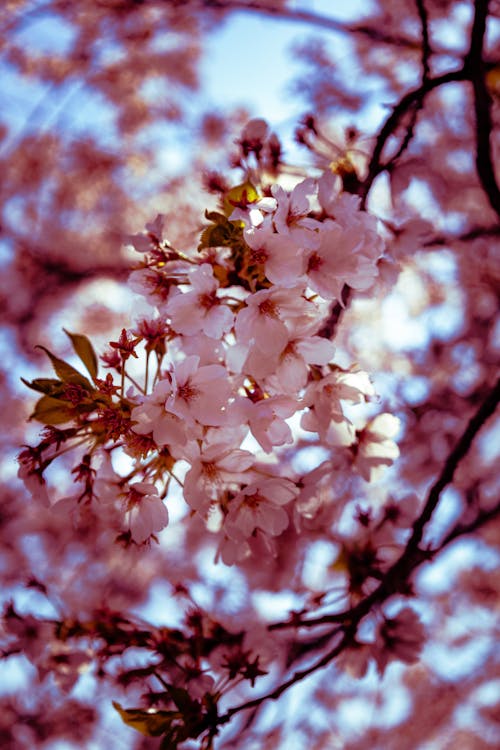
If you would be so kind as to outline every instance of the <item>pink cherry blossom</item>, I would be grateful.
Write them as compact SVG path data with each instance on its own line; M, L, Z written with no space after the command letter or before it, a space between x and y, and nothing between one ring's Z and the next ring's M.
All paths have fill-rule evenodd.
M358 221L351 226L344 227L336 221L326 220L322 226L318 247L307 254L307 274L311 288L326 299L341 300L341 291L344 283L357 290L367 289L378 274L377 261L381 254L382 248L378 237L372 230L371 225L368 231L362 221Z
M317 182L312 178L307 178L295 186L290 194L279 185L273 185L272 192L277 201L277 208L273 219L277 233L289 237L296 245L306 249L311 249L316 246L318 242L317 231L320 226L316 220L307 216L311 209L313 201L317 191Z
M159 496L155 485L145 482L136 482L130 485L126 497L126 505L129 528L134 542L141 544L167 526L169 518L167 508Z
M384 619L377 629L377 638L372 647L372 651L379 673L383 674L389 661L396 659L409 664L415 663L418 659L425 640L425 629L415 611L409 607L405 607L394 617L388 617Z
M231 444L223 443L215 443L203 450L193 449L185 456L192 466L187 473L184 482L184 497L187 503L195 510L206 509L225 489L237 486L249 478L247 472L255 461L254 457L249 451L233 448Z
M358 435L358 442L355 463L357 470L366 481L374 481L379 477L384 466L390 466L399 455L399 448L392 439L397 435L400 429L400 420L392 414L384 413L372 419Z
M141 404L133 409L131 414L133 422L132 429L140 435L147 435L151 433L157 445L162 446L182 445L186 443L187 437L185 424L179 416L166 409L167 400L172 396L173 388L169 379L164 379L157 383L151 395L145 398Z
M69 693L73 688L81 675L88 671L92 663L95 656L91 649L73 649L67 644L54 642L38 661L37 666L40 681L43 680L47 675L51 674L59 690L63 693Z
M325 365L332 360L335 350L333 343L322 337L316 336L310 336L306 335L299 335L291 339L285 348L276 359L267 379L267 384L277 393L296 395L306 386L310 370L309 365L313 364L318 366Z
M242 221L248 227L260 227L265 220L267 215L275 210L277 203L275 199L270 197L263 197L249 204L245 207L237 206L229 217L231 221Z
M0 622L0 744L3 750L39 750L56 747L217 748L386 750L424 748L489 750L499 743L495 629L500 598L497 424L500 383L496 384L499 190L499 1L391 0L349 4L348 19L331 3L101 0L86 2L12 0L2 3L3 65L7 86L0 126L2 177L1 303L4 326L0 383L3 420L0 507L0 581L4 600ZM334 31L333 41L302 39L293 55L307 66L293 88L310 109L285 147L260 117L236 132L246 113L236 105L228 118L195 101L208 35L232 28L231 17L243 10L257 20L249 54L232 44L222 79L237 57L245 66L239 87L251 101L254 66L268 66L265 84L281 76L266 46L265 15ZM378 410L371 378L355 364L368 368L404 421ZM29 446L23 445L17 482L10 448L25 441L19 426L29 414ZM162 211L139 232L133 226L149 200ZM32 373L29 405L17 388L18 369ZM409 322L407 336L393 337L398 313ZM107 719L112 698L124 726ZM276 110L279 129L289 127L288 114ZM71 89L85 120L73 116ZM129 259L136 268L123 284Z
M309 410L302 415L301 425L303 429L318 433L322 440L326 440L332 421L343 422L344 416L341 401L346 401L353 404L369 400L375 396L375 391L367 373L363 371L350 371L344 372L339 369L335 369L319 380L312 382L307 388L303 398L303 404L309 406Z
M354 678L361 679L367 673L371 659L371 649L369 644L355 642L351 647L343 652L337 660L336 664L337 668L345 672L350 676Z
M288 515L282 506L287 504L297 496L299 489L290 481L283 478L276 477L260 480L245 487L235 496L231 500L229 504L229 511L225 519L224 528L227 535L235 540L248 538L257 528L272 536L278 536L287 528L289 521Z
M246 306L237 314L235 326L237 340L244 343L250 343L254 341L256 345L262 352L270 354L276 351L280 351L286 346L289 336L288 330L281 318L281 308L274 290L261 290L249 296L246 301Z
M190 289L184 293L171 296L164 308L164 312L171 320L171 326L178 334L191 335L201 332L214 339L220 339L222 335L230 330L233 324L234 316L230 308L220 300L217 294L219 286L213 275L212 265L205 263L190 272L189 277Z
M271 222L268 221L257 228L253 227L247 228L244 233L245 240L251 249L251 262L264 265L266 277L275 284L285 287L294 287L299 284L304 274L305 266L304 255L300 247L293 242L289 236L275 233Z
M286 396L273 396L254 403L247 402L245 411L252 434L266 453L271 453L274 447L293 443L292 431L284 419L292 416L298 408L298 404L296 400Z
M175 365L172 370L172 386L165 405L167 411L190 424L199 423L205 425L215 426L224 424L227 420L226 409L232 390L225 367L217 364L199 366L199 356L192 355Z
M283 350L297 327L320 326L320 309L316 303L304 298L302 286L291 289L275 287L268 290L262 290L248 296L246 300L246 306L237 314L235 326L237 341L242 343L251 344L265 354L275 356Z
M38 462L29 449L25 449L18 457L19 467L17 475L23 482L26 488L33 498L42 505L48 507L50 506L50 499L46 481L39 470Z
M142 253L151 252L151 250L157 248L162 241L163 235L163 230L165 222L165 218L163 214L158 214L154 220L145 224L145 232L126 236L124 239L126 244L132 245L137 252Z

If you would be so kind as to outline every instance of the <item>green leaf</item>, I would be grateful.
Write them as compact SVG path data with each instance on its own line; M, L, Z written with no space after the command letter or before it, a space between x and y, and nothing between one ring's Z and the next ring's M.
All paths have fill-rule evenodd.
M113 701L113 706L120 716L124 723L140 732L145 736L156 737L166 733L171 729L171 724L174 719L180 719L179 712L159 710L153 713L142 709L123 709L119 703Z
M91 376L93 378L97 377L98 371L98 358L89 339L85 335L72 333L63 328L64 331L70 339L75 352L83 363Z
M63 385L60 380L45 378L37 378L30 382L21 377L21 381L29 388L35 391L49 395L59 394Z
M210 220L212 224L204 229L200 237L200 241L198 247L198 251L208 247L213 247L232 246L241 242L243 229L243 223L238 221L231 221L222 214L215 212L206 212L206 218Z
M247 204L254 203L259 199L258 193L253 185L250 181L246 181L243 183L235 186L225 193L223 201L223 207L224 213L228 218L239 203Z
M224 224L228 221L227 217L223 214L219 212L215 211L211 211L205 210L205 218L210 221L216 224Z
M36 403L34 411L30 416L30 419L34 419L46 425L58 425L66 423L73 420L74 412L67 407L65 403L58 399L45 395Z
M60 377L63 382L77 384L89 390L94 390L89 380L73 367L64 361L58 358L43 346L39 345L36 348L42 349L50 359L56 374Z

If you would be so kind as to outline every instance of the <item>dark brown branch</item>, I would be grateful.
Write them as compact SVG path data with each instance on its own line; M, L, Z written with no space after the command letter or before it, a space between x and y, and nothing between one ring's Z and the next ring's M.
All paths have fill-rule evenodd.
M448 457L440 475L430 490L423 511L413 526L413 531L402 557L410 556L418 547L422 538L424 528L429 521L439 501L440 495L444 488L452 482L456 470L460 462L466 455L476 435L487 420L494 412L500 400L500 379L499 379L470 421L455 447Z
M473 533L484 526L484 525L500 516L500 501L494 507L484 510L480 510L474 519L468 523L458 523L446 536L441 542L439 547L429 553L434 556L443 550L446 546L460 537Z
M430 78L430 70L429 63L432 52L430 44L429 33L428 15L424 0L415 0L421 25L422 41L422 79L423 83Z
M467 72L467 78L472 82L474 97L474 105L476 125L476 168L480 182L493 209L500 218L500 190L496 180L493 164L491 148L491 137L493 126L491 112L492 103L485 79L486 68L483 55L483 48L488 12L489 0L476 0L470 47L464 66Z
M332 340L334 336L342 315L351 297L352 290L348 285L344 285L341 291L341 296L343 304L337 302L332 305L329 316L320 330L319 330L317 335L327 339Z
M336 623L340 623L331 632L324 634L322 638L332 638L343 632L340 642L310 666L294 673L290 678L268 693L228 710L226 714L219 718L219 723L226 723L236 713L259 706L264 701L278 699L285 691L311 674L327 665L346 648L352 645L359 623L371 610L376 603L380 603L404 588L409 576L421 563L430 559L456 537L474 530L480 525L493 518L500 512L500 504L491 510L479 513L474 522L468 525L458 525L445 539L437 550L422 551L419 546L422 539L424 529L434 513L444 488L451 483L458 465L468 452L476 435L495 410L500 400L500 379L489 393L477 411L470 419L465 430L447 459L439 477L432 486L422 512L413 525L413 531L402 555L386 573L383 580L375 590L357 605L348 611L305 621L272 624L268 629L275 630L285 627L306 627Z
M382 172L391 167L393 160L383 163L382 158L383 151L388 140L397 128L403 116L415 106L422 107L425 97L436 88L451 82L462 81L466 79L465 67L460 68L426 80L417 88L410 91L399 100L379 132L368 167L368 173L360 188L360 194L362 198L361 207L365 206L367 197L375 178Z
M423 104L423 100L420 100L412 105L410 113L410 119L406 128L406 132L396 153L391 157L390 162L386 166L387 169L392 169L408 147L414 135L415 126L417 121L418 113L422 108Z
M484 237L493 237L500 236L500 224L487 227L475 227L468 231L459 235L437 235L423 242L423 247L441 246L450 244L454 242L463 242L472 241Z
M407 149L413 139L419 111L423 108L423 98L415 101L409 109L410 115L405 134L401 141L400 145L396 152L391 158L386 168L393 167ZM423 0L416 0L416 3L422 27L422 85L425 85L430 76L429 60L431 51L429 42L427 12Z

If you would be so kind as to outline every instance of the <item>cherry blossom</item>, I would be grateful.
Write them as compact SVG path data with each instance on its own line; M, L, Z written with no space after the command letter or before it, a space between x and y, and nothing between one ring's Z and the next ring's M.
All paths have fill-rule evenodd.
M317 233L319 226L316 220L307 216L311 209L317 189L317 182L310 177L295 185L290 194L279 185L272 186L272 192L277 201L277 207L273 220L278 234L287 236L298 246L309 249L317 244L318 240Z
M132 410L133 431L141 435L152 433L157 446L185 444L187 438L186 428L181 418L166 409L166 404L172 393L172 385L169 379L158 382L150 396L145 399L141 404Z
M0 511L2 607L0 614L0 745L7 750L40 750L49 746L279 750L294 744L310 748L491 748L500 746L495 712L498 519L499 513L496 464L498 231L498 9L493 2L367 2L346 21L328 3L260 2L104 2L80 4L15 0L2 6L4 99L0 123L2 146L2 373L3 454ZM234 44L219 45L224 67L235 74L235 107L202 95L208 50L218 31L241 35L241 24L230 22L244 8L254 54ZM273 122L247 116L238 101L261 101L255 65L265 68L265 86L292 70L292 95L268 109ZM284 25L298 31L291 67L275 59ZM291 104L307 107L290 142Z
M224 529L227 535L236 541L249 537L257 528L272 536L276 536L280 534L287 528L290 518L282 506L288 504L298 493L297 487L289 480L276 477L255 482L245 487L230 500L228 513L224 521Z
M345 419L342 407L341 401L346 401L355 404L374 397L375 391L367 373L362 371L350 371L344 372L339 369L335 369L319 380L314 381L307 387L303 399L304 404L310 407L302 416L301 425L304 429L317 432L323 440L327 440L327 436L332 420L338 423Z
M192 335L201 331L211 338L218 339L232 328L233 314L227 305L222 304L217 297L218 284L213 275L212 267L205 263L193 270L188 277L192 290L180 295L175 295L170 298L164 309L171 321L172 328L179 334Z
M292 416L297 410L298 406L297 401L289 397L280 395L262 399L254 403L243 402L242 406L252 434L266 453L271 453L274 447L293 443L292 431L284 419Z
M299 327L297 325L295 335L276 359L269 368L267 383L275 392L293 395L297 394L307 385L310 365L326 365L333 357L335 350L333 343L326 340L322 337L307 335L307 327L303 336Z
M334 45L304 45L309 71L300 92L312 106L296 130L303 160L259 118L244 124L239 110L228 120L209 113L199 123L200 140L189 173L163 181L160 149L146 147L140 127L179 115L155 92L156 113L142 96L162 86L157 71L173 76L172 81L193 93L200 31L220 27L237 3L114 3L79 15L49 0L50 16L76 30L69 57L40 52L19 1L8 10L7 66L56 87L85 67L88 84L117 107L120 149L92 149L73 134L36 132L4 133L7 252L4 301L9 321L22 321L18 344L27 352L37 340L52 372L24 383L36 394L28 444L21 449L18 474L35 502L7 477L1 501L2 579L7 597L0 626L1 661L27 656L37 676L17 698L3 697L0 736L8 748L100 741L74 721L70 731L54 704L77 705L69 695L92 684L103 714L109 697L134 745L211 748L253 745L270 749L288 745L287 691L300 682L302 693L289 722L309 747L394 748L403 736L409 748L445 743L474 747L484 737L455 730L462 705L491 725L492 709L483 701L495 679L491 622L500 583L492 572L498 540L492 419L499 397L494 375L495 251L499 205L491 151L496 138L493 10L487 3L472 3L470 9L420 0L403 15L396 3L375 4L360 23L332 22L355 50L359 80L343 81ZM22 399L12 398L11 373L0 379L7 426L3 440L21 443ZM387 343L395 309L428 339L426 345ZM385 96L378 126L365 117L364 87L376 81ZM346 719L359 699L387 710L352 729ZM139 231L146 193L163 212ZM272 16L317 18L279 0ZM111 173L126 174L132 200ZM92 282L104 278L117 284L111 293ZM62 344L54 329L61 318L68 340ZM274 700L279 709L270 722L264 711ZM403 695L409 706L391 705L393 695ZM248 13L263 13L263 4L250 3ZM27 175L24 197L13 189ZM128 305L127 289L143 297ZM105 36L119 29L108 52ZM94 207L102 201L104 214L96 221ZM96 334L100 358L86 334Z
M416 612L411 607L405 607L394 617L384 618L377 630L377 637L372 649L375 660L377 664L377 668L382 675L389 661L396 659L409 664L415 663L418 659L420 652L425 641L425 630Z
M203 508L206 509L219 493L244 481L249 477L246 472L253 464L255 459L249 451L238 449L233 449L231 445L226 443L214 443L203 450L190 453L186 452L186 457L192 465L184 480L184 496L189 505L196 510Z
M363 226L355 224L344 229L338 222L326 220L320 233L318 246L307 254L307 273L309 284L313 290L326 299L334 299L341 301L342 286L346 284L355 289L362 290L369 288L378 274L377 261L381 254L380 242L372 242L370 235L367 239Z
M272 283L285 287L292 287L297 286L304 274L304 257L300 247L290 240L289 236L276 233L270 220L257 227L247 227L244 232L245 240L251 249L251 260L264 267L266 276Z
M172 390L166 402L166 409L176 416L190 423L198 422L202 424L215 426L224 424L226 420L225 410L231 393L231 386L224 367L215 364L199 366L199 357L192 355L173 367L172 376Z
M372 419L358 435L357 449L355 463L358 470L366 481L372 481L380 476L382 466L390 466L399 455L399 448L392 438L396 436L400 429L400 420L392 414L384 413Z
M168 512L167 508L158 494L157 488L152 484L144 482L135 482L129 486L126 498L127 517L132 539L136 544L141 544L168 525Z

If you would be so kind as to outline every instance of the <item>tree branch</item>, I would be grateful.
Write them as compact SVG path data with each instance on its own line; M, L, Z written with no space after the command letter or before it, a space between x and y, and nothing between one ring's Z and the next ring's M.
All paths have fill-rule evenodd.
M393 594L399 592L411 573L423 562L427 561L456 537L474 530L480 525L493 518L500 512L500 504L490 510L479 513L475 520L469 524L459 525L448 535L438 549L424 551L419 548L425 526L431 518L444 488L452 482L454 474L461 460L465 457L475 437L488 418L493 414L500 399L500 378L476 412L469 421L465 430L447 459L439 477L432 486L422 512L413 525L413 531L402 555L386 573L383 580L376 589L356 606L347 611L310 620L285 623L276 623L269 626L269 630L281 629L285 627L309 627L337 623L331 633L327 633L321 638L334 637L343 631L340 642L309 667L295 672L290 678L268 693L230 709L223 716L219 717L219 724L227 723L233 715L247 709L255 708L265 701L278 699L285 691L311 674L327 665L346 648L352 645L360 622L371 610L374 604L383 602Z
M411 108L416 106L422 108L425 97L434 89L451 82L463 81L467 79L465 68L461 68L447 72L434 78L428 78L417 88L410 91L399 100L379 132L368 167L367 175L360 187L361 207L365 207L368 194L375 179L380 173L392 166L395 157L384 163L382 161L382 154L389 137L393 134L402 118Z
M268 693L238 706L229 709L225 715L219 717L219 723L226 723L233 715L247 709L256 707L266 700L276 700L287 690L295 684L301 681L316 671L326 666L337 656L351 643L354 636L354 631L350 628L345 631L343 636L339 643L325 654L317 661L305 669L296 671L290 678ZM336 628L332 633L332 637L341 632L340 628Z
M381 603L394 594L402 590L412 572L422 563L430 559L437 551L423 550L419 547L425 527L431 518L437 506L441 493L446 486L451 483L458 465L468 452L476 435L495 410L500 400L500 377L479 408L469 421L462 435L448 457L438 478L432 486L423 509L418 519L414 522L412 533L401 556L385 574L383 579L377 588L356 605L348 610L306 620L294 618L287 622L274 623L269 626L270 631L290 627L309 627L320 626L332 623L349 623L356 628L363 617L367 615L375 603ZM487 520L489 516L486 512L483 519ZM467 533L465 525L461 533Z
M429 63L432 52L430 44L428 22L428 15L424 0L415 0L422 29L422 72L423 70L422 79L423 83L430 78L430 70Z
M347 285L343 285L341 292L341 298L342 302L337 302L332 305L329 316L317 334L319 336L327 339L332 340L334 336L342 315L345 310L348 303L350 301L352 289Z
M458 523L446 536L441 542L439 547L429 552L433 557L440 552L449 544L458 538L472 533L476 531L487 523L497 518L500 514L500 501L494 507L484 510L480 510L474 519L468 523Z
M423 242L423 246L426 247L441 246L450 244L454 242L463 242L472 241L484 237L495 237L500 236L500 225L494 224L496 225L481 227L475 227L464 233L457 235L437 235Z
M294 22L305 23L311 26L316 26L323 30L332 31L350 35L355 34L366 37L371 40L385 44L401 47L405 47L413 51L415 47L415 40L404 36L389 34L381 29L361 24L349 26L331 17L317 14L313 12L286 7L265 2L238 0L201 0L201 6L210 9L229 11L246 11Z
M500 218L500 190L496 180L491 153L491 135L493 128L491 113L492 102L485 80L485 64L483 56L483 48L488 12L489 0L476 0L470 47L466 58L464 67L467 72L467 77L473 87L476 126L475 130L476 138L476 168L480 182L493 209Z
M476 435L487 420L494 412L500 400L500 377L496 384L471 419L455 447L448 457L440 475L429 491L428 498L421 514L413 526L413 531L402 557L410 555L419 545L423 535L423 530L430 519L439 501L440 494L448 484L452 482L454 474L460 462L466 455Z

